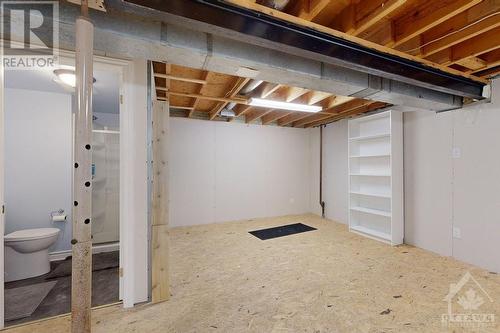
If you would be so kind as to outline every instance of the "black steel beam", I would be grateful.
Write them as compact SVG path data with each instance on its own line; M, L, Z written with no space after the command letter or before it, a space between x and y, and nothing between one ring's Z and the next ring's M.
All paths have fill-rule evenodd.
M418 62L369 48L365 46L306 27L286 21L281 20L275 17L230 4L221 0L125 0L125 1L177 17L180 23L193 23L201 22L216 28L209 32L255 44L276 49L292 54L336 65L355 69L367 73L427 88L460 96L481 99L484 83L461 76L452 74Z

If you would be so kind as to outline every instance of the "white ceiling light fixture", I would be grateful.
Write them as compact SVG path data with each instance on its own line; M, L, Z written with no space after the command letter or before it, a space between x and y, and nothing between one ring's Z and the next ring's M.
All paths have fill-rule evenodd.
M322 110L321 106L303 104L293 103L263 99L259 98L251 98L248 104L253 106L269 108L276 109L281 109L285 110L294 111L307 112L314 113L318 112Z
M54 73L57 77L59 82L72 88L76 88L76 75L75 70L67 69L58 69L54 70ZM97 79L93 78L93 83L95 83Z

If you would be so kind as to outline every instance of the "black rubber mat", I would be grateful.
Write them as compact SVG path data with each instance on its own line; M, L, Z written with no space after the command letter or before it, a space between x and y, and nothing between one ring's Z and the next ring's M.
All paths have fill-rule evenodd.
M265 240L280 237L286 236L299 233L310 231L317 230L316 228L305 225L301 223L292 224L276 227L265 229L258 230L254 231L250 231L249 233L258 238L262 240Z

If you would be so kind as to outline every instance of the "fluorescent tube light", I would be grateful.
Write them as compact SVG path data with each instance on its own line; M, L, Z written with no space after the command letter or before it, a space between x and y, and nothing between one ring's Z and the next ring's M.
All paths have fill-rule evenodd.
M270 100L258 98L250 98L249 105L274 109L280 109L293 111L310 112L314 113L322 110L321 106L310 105L304 104L292 103L277 101Z

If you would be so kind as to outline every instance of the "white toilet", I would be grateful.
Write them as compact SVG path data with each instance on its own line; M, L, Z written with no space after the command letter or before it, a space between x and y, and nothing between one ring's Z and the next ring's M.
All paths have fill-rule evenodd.
M50 271L50 264L48 250L56 241L60 230L56 228L39 228L37 229L29 229L16 231L4 236L5 252L5 282L14 281L33 277L45 274Z

